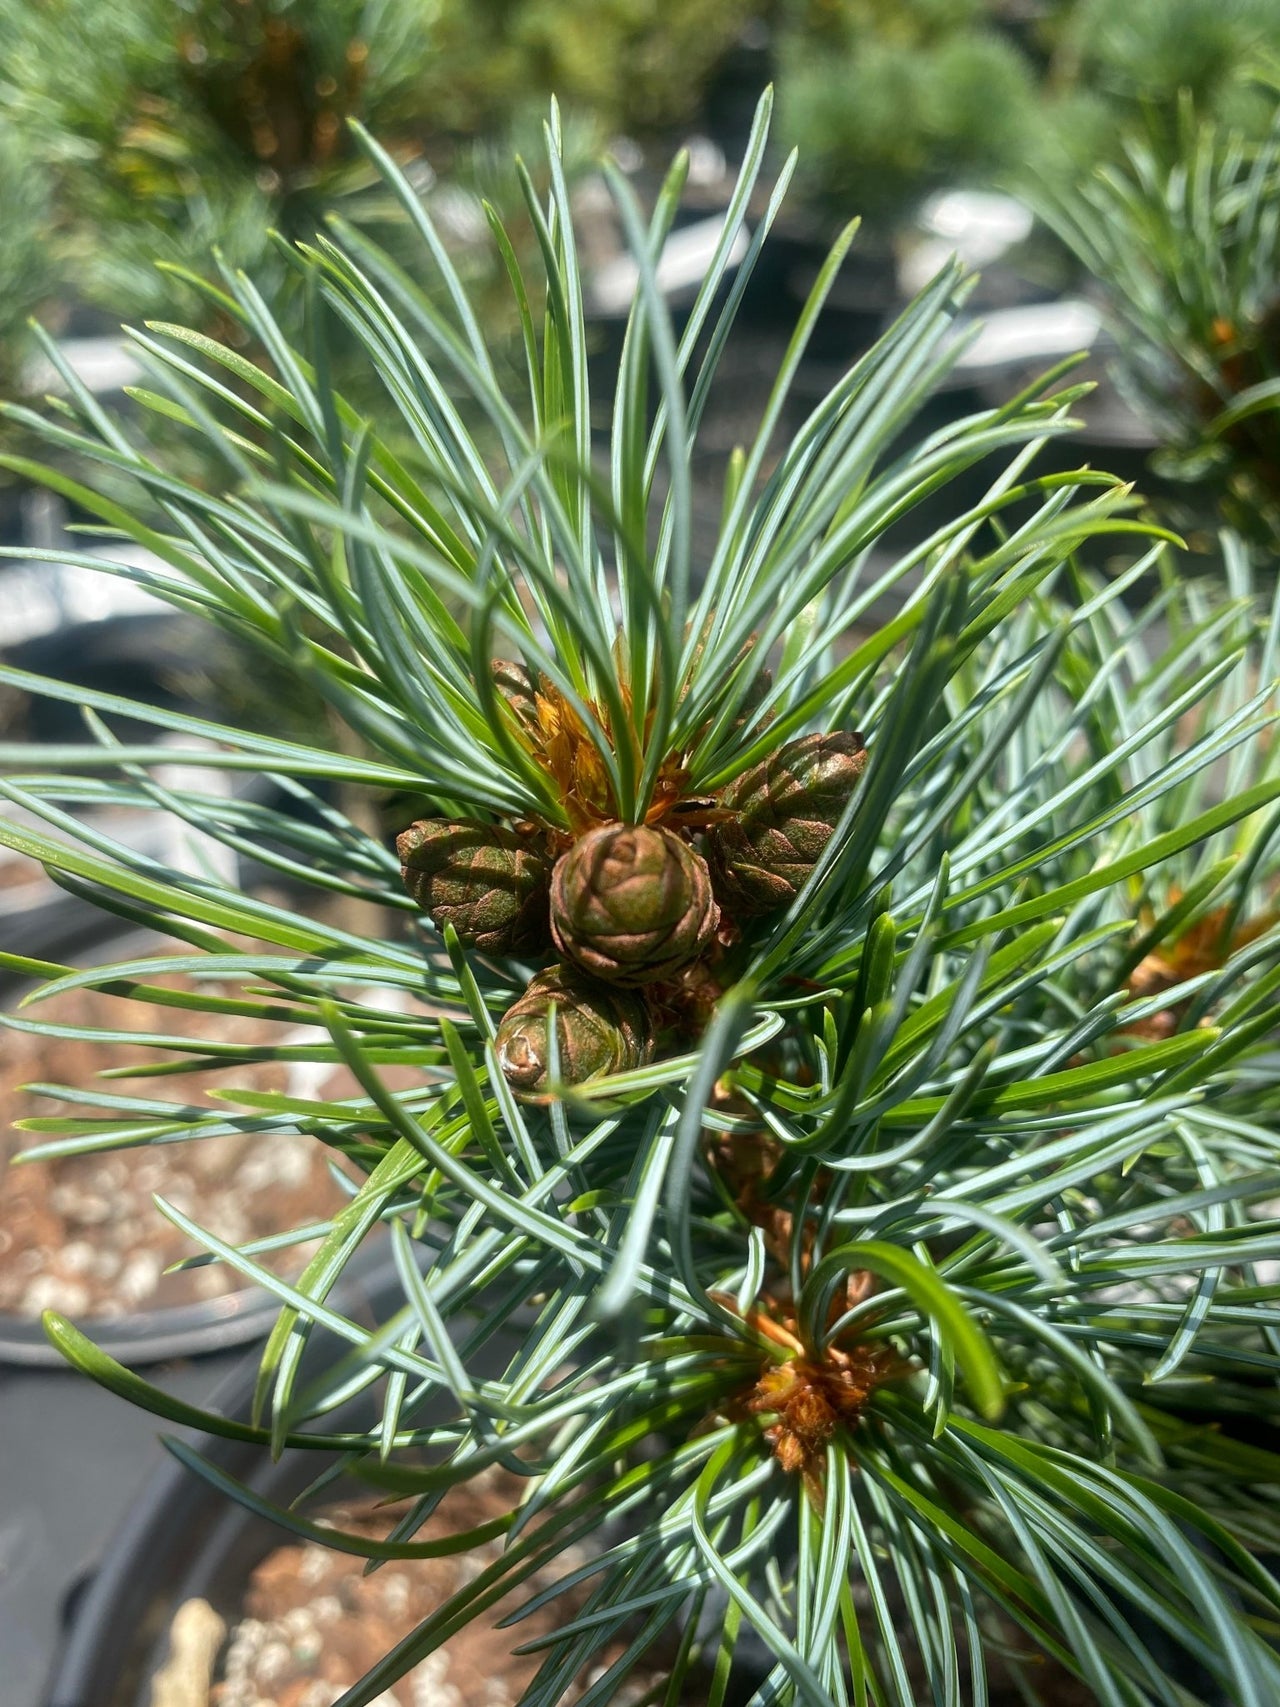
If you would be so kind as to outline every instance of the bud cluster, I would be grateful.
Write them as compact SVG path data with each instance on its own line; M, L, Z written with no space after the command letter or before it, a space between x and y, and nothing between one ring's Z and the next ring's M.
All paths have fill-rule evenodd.
M406 889L440 929L451 924L464 946L545 964L499 1025L495 1047L503 1072L519 1095L539 1096L553 1080L566 1085L643 1066L653 1058L660 1035L696 1036L720 985L714 965L741 936L741 923L788 906L814 869L866 764L866 752L856 734L815 734L786 743L710 800L665 800L648 823L596 822L569 833L527 822L512 828L476 821L422 820L411 825L396 840ZM549 700L522 666L499 663L493 677L519 735L547 730Z

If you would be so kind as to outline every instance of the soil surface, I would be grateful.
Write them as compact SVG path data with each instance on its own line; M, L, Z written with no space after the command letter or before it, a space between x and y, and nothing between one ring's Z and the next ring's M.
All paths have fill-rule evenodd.
M157 1193L224 1239L236 1243L329 1218L346 1198L327 1170L331 1152L313 1137L247 1133L10 1166L14 1154L43 1141L42 1135L14 1131L13 1121L30 1116L86 1113L19 1090L25 1082L87 1087L102 1068L173 1058L171 1054L137 1045L43 1037L2 1029L0 1041L0 1311L32 1318L49 1307L76 1317L108 1318L209 1299L243 1288L244 1278L217 1262L168 1276L164 1268L198 1249L151 1202ZM250 1017L212 1015L81 990L33 1006L26 1014L57 1023L245 1042L299 1042L309 1034ZM325 1065L268 1062L173 1077L105 1081L102 1090L187 1104L203 1104L206 1091L218 1086L280 1091L308 1098L353 1094L346 1071ZM297 1274L315 1244L282 1251L265 1260L280 1273ZM201 980L201 988L223 995L239 991ZM151 981L182 989L183 979L169 976Z
M397 1643L502 1555L502 1540L496 1539L457 1557L385 1563L366 1576L363 1560L310 1543L286 1544L269 1553L255 1569L223 1640L220 1623L203 1603L188 1603L187 1611L202 1610L216 1625L213 1646L173 1705L198 1707L330 1707ZM587 1554L571 1548L552 1573L542 1573L474 1620L377 1698L375 1707L515 1707L537 1671L542 1654L518 1655L511 1650L548 1635L580 1611L594 1578L505 1630L497 1626L523 1602L584 1562ZM510 1509L520 1497L523 1484L504 1470L489 1470L454 1492L417 1535L420 1540L441 1538L471 1528ZM1096 1707L1096 1696L1052 1665L1031 1666L1043 1707ZM395 1518L369 1502L330 1508L321 1521L363 1536L385 1536ZM643 1701L660 1700L664 1674L651 1663L630 1672L611 1699L611 1707L632 1707ZM616 1643L560 1697L559 1707L572 1707L623 1649ZM994 1664L992 1707L1012 1707L1026 1699ZM689 1705L706 1701L707 1680L691 1675L682 1699Z
M251 1575L241 1616L231 1626L207 1707L329 1707L410 1631L502 1555L499 1539L454 1557L386 1563L365 1576L363 1560L310 1543L281 1546L267 1556ZM584 1561L585 1556L572 1551L561 1558L555 1576L538 1576L473 1621L378 1698L378 1707L514 1707L533 1678L544 1655L514 1655L511 1650L562 1627L582 1603L585 1590L557 1599L508 1630L496 1626L535 1591ZM416 1537L424 1541L459 1532L510 1510L525 1485L506 1471L489 1471L454 1491ZM369 1506L331 1508L326 1520L349 1532L381 1537L389 1531L394 1517ZM642 1668L630 1674L612 1700L619 1707L640 1702L659 1682L659 1673ZM563 1707L572 1707L604 1668L598 1663L562 1696ZM622 1650L615 1644L606 1657L614 1660Z

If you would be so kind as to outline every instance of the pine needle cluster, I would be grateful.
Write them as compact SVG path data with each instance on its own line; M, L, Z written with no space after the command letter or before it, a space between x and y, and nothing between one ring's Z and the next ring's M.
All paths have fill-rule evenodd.
M1038 187L1042 213L1086 264L1107 295L1120 349L1122 376L1160 434L1164 448L1157 466L1200 490L1267 553L1280 544L1280 278L1280 74L1252 79L1271 101L1271 124L1257 137L1206 118L1188 97L1181 105L1174 146L1151 125L1128 134L1124 160L1069 188Z
M158 1032L131 1037L161 1054L119 1082L41 1087L61 1107L27 1121L38 1157L249 1132L261 1146L300 1130L327 1146L348 1202L328 1224L237 1247L161 1203L204 1252L278 1295L253 1421L206 1426L307 1454L403 1501L384 1542L270 1511L283 1527L377 1562L437 1551L419 1531L452 1490L498 1462L525 1480L496 1556L342 1699L365 1707L479 1611L547 1569L575 1593L523 1707L550 1707L595 1667L583 1703L604 1707L646 1655L668 1678L659 1701L956 1706L987 1701L993 1666L1018 1669L1030 1701L1049 1655L1111 1707L1276 1701L1280 1457L1243 1436L1276 1410L1280 768L1275 737L1280 608L1258 598L1245 548L1228 539L1226 587L1200 592L1106 474L1035 475L1038 447L1069 429L1076 392L1054 373L1011 402L912 436L910 422L954 359L964 279L947 268L789 432L781 431L805 346L853 230L818 276L755 432L729 462L715 550L695 560L691 458L727 338L792 171L761 187L769 102L764 101L717 250L686 323L673 325L656 279L685 172L679 160L647 217L618 172L605 168L639 275L604 439L596 433L582 281L553 119L548 197L528 188L542 268L531 277L493 221L523 330L523 389L503 383L441 239L390 158L361 138L418 231L431 292L351 228L288 252L308 308L294 344L242 275L206 288L267 359L169 324L134 335L151 378L138 402L220 459L224 478L205 490L172 475L67 374L64 406L19 418L135 494L126 504L47 466L21 463L96 519L97 548L57 554L125 578L229 635L322 698L350 735L341 745L262 734L4 670L0 680L82 704L83 742L3 750L1 840L162 945L105 968L3 960L43 982L9 1023L40 1030L42 1001L77 987L278 1025L279 1044L227 1045ZM599 833L578 808L596 798L616 839L656 825L705 865L735 931L683 1036L577 1071L580 1043L546 999L539 1095L520 1096L503 1019L549 969L515 937L492 943L406 890L393 840L409 822L481 825L480 844L560 835L559 861ZM770 777L797 743L838 736L864 758L782 893L748 916L731 826L776 803ZM293 904L162 863L112 834L116 807L162 809L293 886ZM355 1088L335 1102L234 1087L191 1102L181 1078L211 1059L345 1064ZM343 1268L374 1238L394 1257L401 1302L374 1331L333 1306ZM74 1365L164 1417L190 1420L61 1317L47 1329ZM208 767L270 778L269 800L161 782L190 737ZM383 403L365 420L333 386L328 344L336 328L361 348ZM574 733L570 772L540 711L536 740L502 688L525 681ZM339 808L352 791L421 803L375 836ZM342 928L321 903L372 898L400 927L375 937ZM293 1285L263 1265L267 1246L319 1235L319 1249ZM192 1470L262 1511L261 1497L175 1441ZM900 523L951 494L951 514L913 543ZM304 1354L322 1327L348 1348L318 1376ZM594 862L590 929L619 900ZM576 899L557 927L581 960L586 924ZM353 1431L333 1421L362 1392L376 1420ZM1107 577L1084 566L1101 548L1132 559ZM598 979L622 1005L654 983ZM707 966L701 920L680 944Z

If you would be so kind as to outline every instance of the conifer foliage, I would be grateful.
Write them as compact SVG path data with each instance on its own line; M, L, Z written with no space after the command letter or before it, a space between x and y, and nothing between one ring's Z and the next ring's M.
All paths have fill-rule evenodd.
M228 270L216 300L268 359L169 324L137 332L146 407L222 460L210 490L171 475L66 374L66 406L22 421L100 466L110 495L24 461L96 520L100 551L66 551L219 628L323 699L350 739L308 744L3 671L14 686L83 704L83 742L4 750L2 839L111 913L159 932L157 947L105 968L4 960L42 983L9 1023L40 1029L42 1001L68 988L247 1015L279 1028L280 1043L227 1046L147 1032L160 1058L106 1084L43 1086L33 1156L251 1132L262 1147L299 1129L327 1146L349 1197L294 1286L169 1203L159 1208L209 1254L280 1297L251 1424L206 1423L344 1468L401 1501L387 1541L311 1526L303 1506L272 1512L281 1526L376 1561L430 1553L420 1528L453 1489L498 1461L526 1480L497 1554L342 1700L365 1707L477 1612L546 1569L574 1593L523 1707L552 1707L581 1675L586 1707L604 1707L646 1655L676 1702L978 1704L1011 1666L1033 1702L1049 1655L1110 1707L1277 1700L1277 1457L1247 1436L1276 1407L1277 1335L1277 665L1280 611L1258 598L1245 549L1229 538L1222 595L1185 585L1124 488L1103 473L1035 475L1037 447L1068 429L1075 392L1055 373L1011 402L912 436L909 424L951 361L964 279L948 268L806 413L790 401L807 341L853 230L820 272L761 418L727 467L717 544L694 558L692 453L730 329L791 173L764 187L765 99L715 257L687 320L674 325L656 282L685 171L679 160L648 215L606 167L640 278L612 397L592 400L581 276L552 116L549 198L529 192L543 270L530 277L493 223L523 327L524 381L509 386L415 194L371 139L360 140L417 227L430 293L351 228L289 252L309 310L296 347L246 280ZM296 904L163 863L112 834L116 806L162 808L291 884ZM327 1103L234 1087L198 1102L181 1077L213 1056L345 1064L352 1093ZM371 1332L330 1302L345 1265L374 1236L394 1255L402 1302ZM73 1364L165 1417L190 1420L62 1317L47 1330ZM334 389L327 349L339 326L383 389L371 421ZM160 781L191 739L201 764L270 778L269 799ZM317 902L372 897L400 927L360 936ZM379 840L337 806L363 789L390 815ZM175 1440L191 1469L261 1510L261 1498ZM304 1357L320 1326L349 1347L324 1377ZM353 1432L333 1417L363 1391L376 1419Z

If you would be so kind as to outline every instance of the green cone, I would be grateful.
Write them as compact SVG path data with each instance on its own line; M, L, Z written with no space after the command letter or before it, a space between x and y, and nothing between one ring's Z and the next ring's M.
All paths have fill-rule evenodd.
M791 742L738 778L720 797L720 804L737 814L734 819L713 825L706 834L707 858L717 896L728 913L737 917L763 914L786 906L806 881L827 843L867 763L867 754L857 734L813 734Z
M640 985L671 977L706 949L720 919L705 861L676 835L661 828L609 824L587 833L556 863L551 886L551 930L558 948L582 971L611 983Z
M426 820L415 822L396 839L405 888L439 928L452 923L462 944L496 954L542 955L549 951L548 890L551 866L542 851L503 827L468 821Z
M534 977L523 996L510 1008L498 1027L495 1048L503 1074L517 1092L528 1095L541 1091L548 1081L550 1066L550 1008L555 1003L560 1081L574 1086L602 1074L619 1072L645 1065L652 1058L653 1046L647 1011L642 997L586 980L568 968L555 965Z

